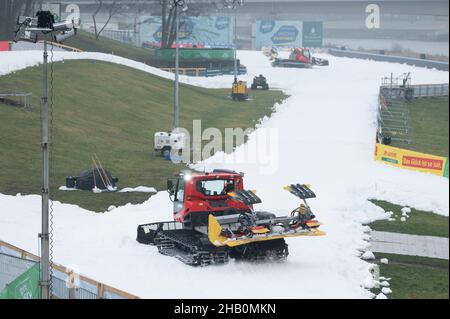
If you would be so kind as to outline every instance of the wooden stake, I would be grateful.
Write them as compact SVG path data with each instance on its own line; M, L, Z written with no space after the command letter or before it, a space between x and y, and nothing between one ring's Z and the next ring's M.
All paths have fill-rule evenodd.
M94 166L92 169L93 173L94 183L94 188L97 188L96 184L95 171Z
M94 164L94 165L98 172L101 179L104 184L105 187L107 187L107 184L103 177L101 172L100 171L100 170L96 164L96 163L93 157L92 156L92 160Z
M107 181L110 187L111 186L112 188L112 182L109 178L109 177L106 173L106 172L103 167L99 159L95 153L94 154L94 155L97 160L98 164L100 168L103 172L104 176Z

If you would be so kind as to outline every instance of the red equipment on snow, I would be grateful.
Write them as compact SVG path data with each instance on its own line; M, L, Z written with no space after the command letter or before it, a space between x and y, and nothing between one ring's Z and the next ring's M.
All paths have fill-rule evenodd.
M276 59L272 62L272 66L275 67L301 68L311 68L313 65L324 66L330 65L328 61L329 60L312 57L310 50L305 48L296 48L292 50L289 59Z
M318 229L320 225L306 202L307 198L313 198L317 196L310 190L308 185L300 184L292 184L284 188L303 201L299 207L292 211L291 216L277 217L273 213L261 211L255 211L253 206L261 202L255 191L245 190L243 183L243 174L226 170L215 170L209 173L205 172L184 171L169 179L167 186L170 197L174 204L173 221L152 223L137 226L137 241L141 243L155 245L161 254L175 257L190 265L208 265L212 263L226 263L229 257L250 260L284 260L288 255L288 248L284 238L306 236L320 236L326 234Z

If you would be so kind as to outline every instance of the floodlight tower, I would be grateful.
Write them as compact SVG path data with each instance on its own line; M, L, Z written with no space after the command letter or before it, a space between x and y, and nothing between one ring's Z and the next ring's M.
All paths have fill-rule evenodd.
M233 32L234 60L234 83L237 83L238 72L237 57L237 10L236 10L238 6L243 6L244 2L243 0L224 0L223 4L224 8L231 9L235 10L234 11L234 19Z
M39 39L43 40L44 47L43 58L43 88L41 101L42 111L41 123L42 129L42 139L41 143L42 155L42 211L41 232L38 236L41 241L40 275L41 299L50 299L50 285L51 281L50 274L50 251L49 242L50 238L49 227L49 196L50 192L49 179L49 118L48 95L48 52L47 48L49 40L59 42L75 35L78 27L78 21L67 21L55 23L53 14L49 11L38 11L37 18L20 16L17 20L18 27L16 31L14 42L21 40L36 43Z
M175 55L175 78L174 101L174 110L173 127L173 131L179 127L179 112L180 108L179 103L179 18L180 10L185 13L188 9L188 7L185 0L173 0L173 4L175 12L175 19L176 19L175 23L176 27L175 48L176 52Z

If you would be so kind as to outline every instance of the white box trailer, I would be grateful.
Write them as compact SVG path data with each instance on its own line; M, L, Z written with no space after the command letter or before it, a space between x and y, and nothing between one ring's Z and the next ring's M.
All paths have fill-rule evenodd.
M155 152L159 152L162 156L167 157L169 156L171 151L173 150L178 152L178 155L181 155L185 147L186 139L185 133L165 132L156 132L154 136L154 148Z

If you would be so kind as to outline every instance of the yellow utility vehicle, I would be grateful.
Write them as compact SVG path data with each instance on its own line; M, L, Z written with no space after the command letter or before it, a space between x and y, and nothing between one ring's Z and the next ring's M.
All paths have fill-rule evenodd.
M248 99L248 93L247 82L243 81L239 81L235 80L232 85L232 99L235 101L244 101Z

